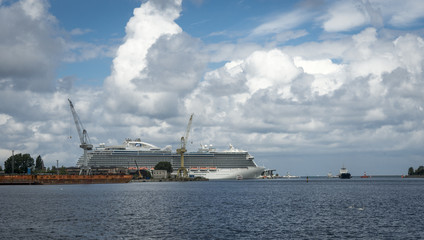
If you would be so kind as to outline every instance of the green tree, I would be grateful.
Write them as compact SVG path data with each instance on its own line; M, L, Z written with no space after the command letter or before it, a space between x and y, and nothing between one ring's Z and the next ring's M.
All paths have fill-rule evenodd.
M151 178L151 174L150 171L143 169L139 171L141 172L139 173L144 177L142 178L148 179L146 178Z
M39 170L38 171L44 170L44 163L40 155L36 158L35 170Z
M424 166L419 166L415 171L415 175L424 175Z
M172 164L170 162L164 161L162 162L157 163L155 167L153 168L156 170L167 170L168 173L171 173L173 171Z
M67 173L66 169L63 165L59 170L59 174L62 175L66 175Z
M414 171L413 167L410 167L408 170L408 175L414 175Z
M26 173L28 168L34 166L34 159L28 153L24 154L20 153L10 157L5 161L5 173L12 173L12 161L14 161L14 173Z

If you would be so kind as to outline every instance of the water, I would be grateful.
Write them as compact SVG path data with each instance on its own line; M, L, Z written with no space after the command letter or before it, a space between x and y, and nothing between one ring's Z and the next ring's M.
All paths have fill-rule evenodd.
M424 192L424 179L379 178L346 180L318 178L310 178L308 184L305 179L289 180L254 180L232 181L138 183L122 184L27 186L0 186L0 235L2 239L197 239L345 239L350 238L361 239L395 239L399 238L414 239L424 238Z

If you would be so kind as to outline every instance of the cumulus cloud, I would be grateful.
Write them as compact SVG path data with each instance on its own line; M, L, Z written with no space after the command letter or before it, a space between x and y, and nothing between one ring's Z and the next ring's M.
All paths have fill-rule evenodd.
M310 43L278 49L254 51L249 56L229 62L224 66L205 75L205 80L185 102L186 108L194 110L205 126L214 123L220 126L221 136L217 139L255 145L254 151L297 152L307 146L309 152L318 152L322 154L337 151L355 151L361 149L372 152L377 151L402 149L395 141L383 140L390 137L401 138L409 134L424 137L413 130L404 128L405 119L416 119L407 111L413 111L423 98L418 92L423 87L422 82L417 82L414 77L423 63L420 45L422 38L408 34L395 40L380 38L376 29L368 28L348 39L318 43ZM220 133L216 130L214 136L202 132L202 136L211 140ZM399 57L403 55L410 56L411 62L406 63ZM379 145L378 140L387 143ZM417 124L423 122L416 118ZM237 134L231 130L237 129Z
M113 61L112 74L104 81L108 96L107 105L111 110L121 112L135 112L155 116L174 115L178 110L178 97L194 88L200 78L199 69L204 68L207 60L199 51L201 43L182 33L182 29L173 21L179 17L181 9L181 0L174 1L151 1L134 10L134 15L127 24L125 42L118 48L117 55Z
M15 2L9 5L0 4L0 89L10 88L18 90L24 90L41 91L54 90L53 84L55 71L54 70L58 63L63 52L63 40L56 36L55 30L56 26L56 18L47 12L48 4L46 1L40 1L26 0Z

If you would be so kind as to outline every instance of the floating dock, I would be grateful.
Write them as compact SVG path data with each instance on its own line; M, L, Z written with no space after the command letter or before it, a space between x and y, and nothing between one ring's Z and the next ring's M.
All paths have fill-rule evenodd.
M120 183L129 183L132 179L132 175L4 175L0 177L0 185L20 185L55 184L97 184Z

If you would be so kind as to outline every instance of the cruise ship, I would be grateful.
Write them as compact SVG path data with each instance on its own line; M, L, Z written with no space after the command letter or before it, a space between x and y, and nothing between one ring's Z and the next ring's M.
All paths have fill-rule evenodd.
M229 149L224 151L218 151L211 145L201 145L197 152L188 152L184 154L184 165L187 170L190 177L203 177L211 180L218 179L248 179L260 177L265 168L257 166L254 161L254 157L246 151L237 149L230 145ZM163 149L148 143L143 142L139 139L126 139L122 145L108 146L102 144L87 153L87 165L92 168L99 167L121 167L131 169L137 168L144 169L153 169L158 162L166 161L171 163L175 172L181 165L181 156L175 152L172 152L172 146L167 146ZM81 156L76 165L83 166L85 156Z

